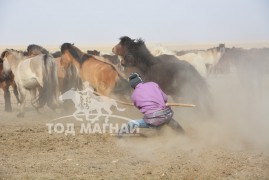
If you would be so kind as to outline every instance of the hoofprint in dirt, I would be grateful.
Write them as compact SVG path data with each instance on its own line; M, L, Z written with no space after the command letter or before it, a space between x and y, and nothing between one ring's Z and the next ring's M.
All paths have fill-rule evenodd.
M255 103L246 97L246 93L238 92L237 81L227 81L226 77L213 77L209 81L215 96L217 114L216 119L205 120L199 119L193 114L191 109L175 109L175 115L187 132L185 136L175 134L168 128L163 129L161 135L147 138L137 137L128 137L119 139L108 134L91 134L79 133L78 127L80 123L73 118L60 122L75 122L76 136L60 133L48 133L47 123L51 123L53 119L60 116L45 108L43 114L38 114L28 102L27 117L20 119L16 118L16 104L12 104L15 112L10 113L4 112L1 103L0 128L0 179L228 179L269 179L269 155L268 122L262 120L269 115L263 106L268 107L268 101L256 99ZM136 119L140 114L130 107L129 106L124 115ZM229 92L227 88L227 83L232 87ZM268 95L264 95L262 99L268 99ZM13 97L12 101L16 102ZM252 106L249 101L253 102Z

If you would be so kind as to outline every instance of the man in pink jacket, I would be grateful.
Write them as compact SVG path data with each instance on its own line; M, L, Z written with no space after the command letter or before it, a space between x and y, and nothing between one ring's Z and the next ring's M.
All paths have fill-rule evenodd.
M163 92L157 83L153 82L146 82L144 83L142 79L138 73L132 73L129 77L129 82L134 91L131 98L134 104L140 111L144 115L143 119L129 121L128 125L129 129L133 129L138 127L141 128L154 128L158 129L162 126L166 124L176 131L184 134L184 131L177 121L173 120L173 112L171 108L166 104L168 99L167 95Z

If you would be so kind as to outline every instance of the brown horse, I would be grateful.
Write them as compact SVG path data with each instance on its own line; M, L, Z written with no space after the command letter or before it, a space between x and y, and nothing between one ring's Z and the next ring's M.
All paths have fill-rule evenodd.
M62 65L66 68L70 66L70 65L74 65L77 70L82 81L86 81L99 93L106 96L112 94L110 93L124 95L130 93L130 87L128 82L121 73L117 69L115 66L107 62L101 60L94 56L84 53L79 49L73 45L69 43L64 43L61 47L62 58L61 61Z
M9 111L8 112L12 111L11 100L9 88L11 85L13 88L13 92L16 98L18 103L20 103L18 92L16 84L14 80L14 74L11 72L7 74L3 73L3 61L1 57L0 59L0 88L2 88L4 92L5 106L5 111Z
M176 101L180 97L185 99L186 98L199 105L204 105L204 103L208 104L208 99L210 98L210 94L207 83L204 79L192 65L185 61L178 60L175 56L171 55L161 55L156 57L152 55L145 45L144 41L140 39L134 40L126 36L120 38L120 42L111 50L116 54L122 57L121 63L125 68L128 73L130 73L129 69L135 69L131 71L138 71L142 76L145 82L149 81L153 81L159 84L162 89L169 95L171 95Z

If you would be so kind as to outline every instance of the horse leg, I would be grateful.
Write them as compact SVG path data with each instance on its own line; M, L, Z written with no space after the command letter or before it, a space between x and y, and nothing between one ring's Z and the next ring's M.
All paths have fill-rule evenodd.
M58 92L57 96L61 96L59 95L64 93L63 88L63 78L62 77L58 77Z
M58 99L57 101L57 97L59 97L59 94L57 88L55 92L52 92L52 93L47 101L47 105L52 111L56 112L56 108L60 107L60 103Z
M5 111L10 112L12 111L11 103L10 96L9 85L5 83L4 87L3 88L4 92L5 106Z
M58 107L62 107L63 105L63 103L59 101L59 99L60 95L64 93L63 90L63 78L58 78L58 87L56 91L56 94L54 99L55 103L57 106Z
M21 102L19 96L17 85L14 83L12 84L13 90L13 92L16 98L17 102L17 104L20 104Z
M37 98L37 94L36 96L37 90L35 87L34 89L32 89L30 90L31 98L31 102L32 106L36 109L36 111L40 113L39 108L39 107L35 105Z
M20 94L21 102L19 110L19 113L17 115L18 118L20 118L24 117L25 111L24 113L25 102L26 98L25 100L26 96L26 89L22 88L24 87L19 87L19 89L18 89Z

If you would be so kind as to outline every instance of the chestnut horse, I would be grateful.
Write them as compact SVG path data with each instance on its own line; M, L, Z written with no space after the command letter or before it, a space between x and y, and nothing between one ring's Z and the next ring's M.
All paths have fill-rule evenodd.
M121 73L117 69L115 66L107 62L103 61L96 56L94 56L84 53L79 49L73 45L69 43L64 43L61 47L61 54L62 52L61 61L62 65L66 68L70 66L70 65L74 65L76 68L82 81L87 81L94 89L96 91L102 95L107 96L111 94L111 93L116 94L126 95L130 93L130 87L128 82Z
M208 86L205 80L192 65L185 61L178 60L175 56L171 55L161 55L156 57L152 55L146 46L143 40L139 39L135 40L125 36L120 38L120 41L112 50L115 54L121 56L121 65L125 67L126 71L131 72L127 69L135 69L131 71L138 71L142 76L145 82L149 81L153 81L159 84L166 94L171 95L174 100L176 100L180 97L185 99L186 98L190 100L198 105L203 105L208 106L208 101L211 95L209 91ZM207 105L203 104L206 103Z
M8 112L12 111L11 100L9 88L11 85L13 88L13 92L16 98L18 103L20 103L18 92L16 84L14 80L14 74L11 72L7 74L3 73L3 60L4 59L0 58L0 88L2 88L4 92L5 106L5 111L9 111Z

